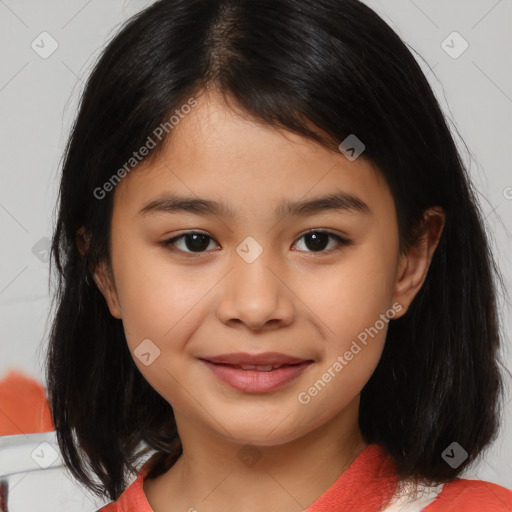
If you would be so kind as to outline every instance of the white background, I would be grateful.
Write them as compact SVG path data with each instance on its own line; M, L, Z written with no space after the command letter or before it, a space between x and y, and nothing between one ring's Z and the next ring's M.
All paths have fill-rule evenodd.
M78 98L92 65L105 43L118 29L122 22L151 2L139 0L0 0L0 156L0 219L1 241L0 291L0 378L11 368L17 368L42 380L42 356L47 338L50 295L48 284L48 264L33 254L32 248L43 239L51 237L62 153L76 110ZM509 291L512 283L512 239L509 231L512 224L512 175L509 161L512 135L512 71L510 64L512 24L512 1L506 0L367 0L369 4L426 60L417 57L446 113L455 125L471 151L470 156L462 146L462 152L479 195L497 259ZM501 436L468 476L494 482L512 488L512 398L509 378L505 374L507 393ZM45 30L58 42L58 48L48 59L42 59L30 45ZM441 43L456 30L470 45L456 60L447 54ZM505 336L504 355L507 367L511 368L511 309L502 301L502 316ZM452 38L447 41L458 50L462 41Z

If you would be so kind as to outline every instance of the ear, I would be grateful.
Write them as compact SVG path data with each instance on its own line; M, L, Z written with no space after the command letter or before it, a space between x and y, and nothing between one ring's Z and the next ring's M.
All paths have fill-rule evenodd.
M102 261L96 268L95 272L93 274L93 278L95 282L106 301L109 309L112 316L118 319L122 318L120 303L112 274L105 261Z
M95 282L106 301L112 316L119 319L121 318L121 310L116 289L111 271L107 267L106 262L103 261L98 265L93 273L93 278ZM78 249L81 255L84 256L88 250L91 238L90 234L83 225L76 233L76 241Z
M412 301L421 288L426 278L433 255L438 245L445 223L445 212L439 207L433 207L426 211L418 231L417 241L409 249L406 254L401 255L399 261L394 293L392 303L397 302L404 307L394 318L398 318L406 313Z
M79 251L82 256L84 256L88 250L91 237L90 233L87 230L85 226L78 229L75 236L75 240Z

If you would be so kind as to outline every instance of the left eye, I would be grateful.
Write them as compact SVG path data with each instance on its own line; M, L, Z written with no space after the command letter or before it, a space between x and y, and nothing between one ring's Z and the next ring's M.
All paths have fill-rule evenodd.
M338 246L346 246L351 243L349 240L338 235L327 231L316 230L312 230L300 236L299 240L304 239L308 241L304 244L309 248L313 248L311 252L329 252L334 249ZM334 248L333 246L328 250L324 250L325 246L329 239L335 240Z
M327 231L317 230L312 230L300 236L298 240L306 239L305 245L310 250L305 252L329 252L338 246L349 245L351 241L336 234ZM205 252L210 244L209 241L213 241L214 239L203 233L191 231L180 235L171 239L162 242L163 245L167 247L172 245L182 252L197 253ZM335 240L334 246L325 251L325 246L328 245L328 239ZM177 246L181 244L182 247Z

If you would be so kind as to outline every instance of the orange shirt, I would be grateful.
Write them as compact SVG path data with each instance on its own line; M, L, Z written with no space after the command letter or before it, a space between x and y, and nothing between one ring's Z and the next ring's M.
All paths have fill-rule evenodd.
M385 511L397 488L394 462L381 446L373 444L366 447L339 478L312 504L303 512L328 512L339 511L376 512ZM477 480L458 479L445 485L440 492L425 508L413 508L397 507L396 510L423 510L427 512L512 512L512 491L493 483ZM136 479L116 501L101 508L98 512L153 512L143 491L143 480L149 469L152 460L150 458L141 469Z

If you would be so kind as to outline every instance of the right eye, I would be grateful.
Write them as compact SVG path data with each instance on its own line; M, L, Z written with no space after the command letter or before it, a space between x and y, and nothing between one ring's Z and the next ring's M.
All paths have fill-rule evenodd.
M194 231L190 231L168 240L163 241L162 245L169 248L171 250L177 250L183 252L192 254L205 252L209 245L209 241L213 241L213 238L204 233ZM177 247L179 243L182 247Z

